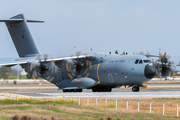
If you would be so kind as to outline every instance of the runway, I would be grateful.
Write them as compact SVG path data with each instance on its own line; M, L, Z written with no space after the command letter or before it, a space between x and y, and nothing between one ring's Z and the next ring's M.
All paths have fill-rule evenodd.
M158 86L163 86L163 84L161 85L151 85L155 87L156 88L150 89L141 89L140 92L132 92L132 90L130 89L113 89L112 92L93 92L90 90L83 90L83 92L81 93L77 92L67 93L63 93L62 90L56 90L58 89L52 90L47 89L47 87L52 87L51 85L45 86L40 86L46 88L46 89L37 90L26 89L14 90L8 89L5 90L1 89L0 92L5 93L14 94L26 97L39 98L64 98L62 97L68 98L72 97L77 98L79 97L84 98L88 98L86 97L93 98L103 98L120 99L139 98L180 98L180 90L179 85L175 84L167 84L164 86L175 86L174 88L170 89L164 89ZM29 86L25 85L22 85L21 87L25 88L30 87L37 87L37 85L33 85ZM8 88L13 86L2 86ZM20 86L15 86L19 88ZM1 97L5 97L3 96L1 95Z
M56 87L56 86L52 84L47 84L49 85L0 85L0 90L4 90L2 89L7 90L13 90L11 89L15 90L13 89L23 90L25 90L34 89L32 90L37 89L44 89L42 90L49 89L56 89L57 91L58 87ZM179 88L180 90L180 84L148 84L148 86L151 90L152 87L153 89L156 88Z

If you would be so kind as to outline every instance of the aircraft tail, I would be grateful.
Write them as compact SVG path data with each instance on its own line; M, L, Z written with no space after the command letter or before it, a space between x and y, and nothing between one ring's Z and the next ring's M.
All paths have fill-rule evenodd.
M4 20L0 20L0 22L5 22L9 32L13 41L17 51L19 55L19 57L24 57L33 56L37 54L39 54L38 50L35 44L28 27L27 24L27 22L44 22L42 21L30 20L26 20L23 14L18 14L20 15L17 15L9 19Z

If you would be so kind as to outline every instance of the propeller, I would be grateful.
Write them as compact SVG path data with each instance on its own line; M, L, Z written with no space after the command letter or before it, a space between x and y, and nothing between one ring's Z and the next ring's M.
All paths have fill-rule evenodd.
M48 55L46 54L44 54L44 61L42 62L40 58L39 61L40 65L38 66L39 68L39 72L42 76L44 73L47 73L45 72L49 70L48 64L47 66L47 61L46 61L48 57Z
M176 65L175 61L171 61L169 60L172 56L172 55L168 53L167 55L166 52L164 53L159 53L159 57L160 56L158 60L154 58L153 60L153 64L154 64L156 68L158 73L162 76L164 77L168 75L169 75L170 71L171 73L172 68L170 67L176 67Z
M39 77L49 80L50 82L55 78L51 77L53 73L56 73L57 72L57 68L56 65L54 70L53 68L55 67L51 67L51 66L53 62L54 61L50 62L47 62L48 57L49 57L47 53L43 53L43 56L38 55L34 57L35 61L36 62L32 62L30 66L30 71L32 74L32 78L35 79L39 78ZM41 58L42 56L42 60Z
M161 52L160 51L159 56L151 55L151 52L150 51L146 51L146 53L144 54L144 51L141 50L136 53L139 55L145 55L148 57L159 57L158 61L156 58L151 59L153 60L152 61L157 70L157 71L160 75L164 77L165 76L166 76L171 72L172 68L172 67L176 67L176 65L175 61L171 61L169 60L172 56L171 54L164 52L165 53Z
M72 58L66 62L66 68L68 71L67 75L68 75L70 79L72 79L76 77L88 77L89 75L89 70L91 69L91 65L92 65L91 61L86 58L90 58L89 57L87 53L85 53L81 55L86 55L86 57L82 58L81 56L80 58L81 52L81 50L77 50L76 53L76 58L73 58L74 57L72 52L69 57L73 57Z

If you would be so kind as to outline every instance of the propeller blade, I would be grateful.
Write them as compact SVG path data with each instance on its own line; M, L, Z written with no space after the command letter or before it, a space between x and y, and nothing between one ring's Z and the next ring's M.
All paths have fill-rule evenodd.
M71 57L73 56L73 53L72 53L68 56Z
M146 53L147 55L151 55L151 52L147 50Z
M139 55L143 55L144 54L143 50L141 50L136 53Z
M173 78L175 75L175 70L172 75Z
M172 55L168 53L167 56L167 58L171 58L172 56Z
M161 52L160 51L159 56L162 56L164 54Z
M81 54L81 50L77 50L76 52L76 56L79 56Z
M157 60L156 58L153 58L153 63L155 64Z

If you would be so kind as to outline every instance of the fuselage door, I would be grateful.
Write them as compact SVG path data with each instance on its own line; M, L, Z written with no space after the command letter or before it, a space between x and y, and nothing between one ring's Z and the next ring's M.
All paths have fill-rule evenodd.
M135 64L135 68L137 68L133 71L136 73L133 73L137 76L139 76L139 64L140 60L138 59L136 59Z
M108 76L109 81L112 83L114 82L114 81L113 77L111 73L109 73Z
M57 78L58 82L61 82L62 80L61 71L58 71L57 74Z

